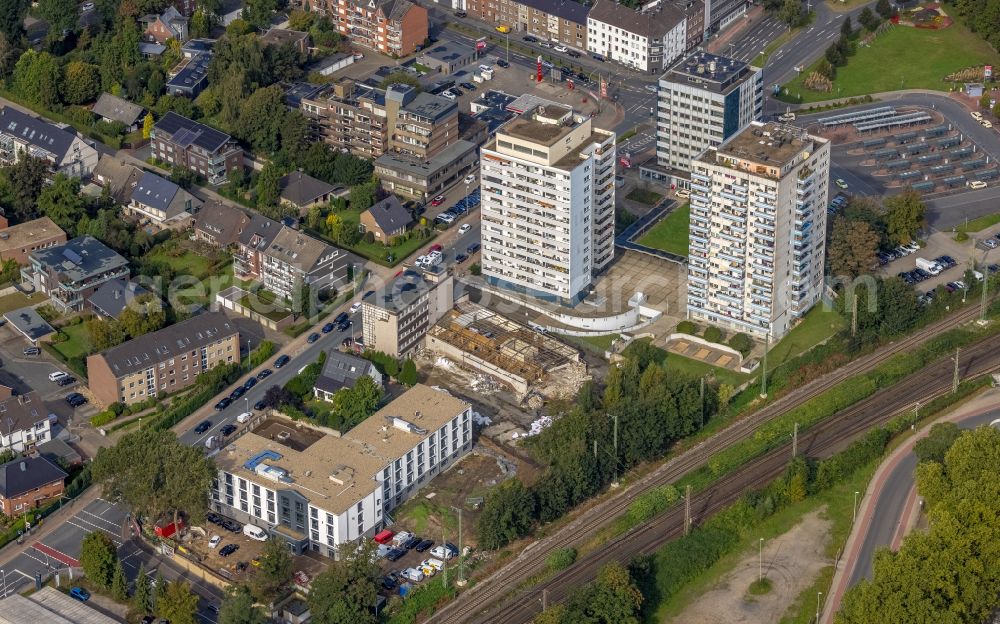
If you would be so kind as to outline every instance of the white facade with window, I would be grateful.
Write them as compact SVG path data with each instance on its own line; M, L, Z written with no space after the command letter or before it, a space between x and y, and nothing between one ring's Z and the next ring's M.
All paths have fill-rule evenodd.
M605 0L599 0L587 17L587 51L639 71L660 73L674 63L687 50L689 43L687 16L669 4L659 5L644 12Z

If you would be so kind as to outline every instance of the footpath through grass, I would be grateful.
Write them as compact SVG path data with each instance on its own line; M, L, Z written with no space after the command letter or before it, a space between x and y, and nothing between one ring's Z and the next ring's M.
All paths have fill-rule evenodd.
M689 246L689 235L690 207L689 203L685 203L671 212L638 240L636 242L641 245L684 256L688 256Z
M1000 65L1000 55L978 36L958 21L943 30L934 30L897 26L876 38L870 47L859 47L855 55L849 58L846 66L838 68L831 92L812 91L804 87L804 80L816 68L818 61L784 86L788 94L781 97L782 101L807 103L902 89L927 89L944 91L954 85L942 79L950 73L973 66L986 65Z

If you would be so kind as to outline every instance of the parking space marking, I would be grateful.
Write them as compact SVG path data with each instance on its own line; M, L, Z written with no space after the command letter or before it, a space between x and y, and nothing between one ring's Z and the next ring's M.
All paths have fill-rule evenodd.
M86 535L96 530L100 531L108 535L112 542L115 544L116 548L122 545L119 536L101 527L96 527L92 529L86 527L76 523L72 520L79 519L75 517L66 521L66 523L81 529Z
M119 530L121 529L121 523L117 523L107 519L103 518L102 515L95 514L85 509L80 513L85 513L93 517L97 521L102 522L111 526ZM77 514L78 516L81 514Z

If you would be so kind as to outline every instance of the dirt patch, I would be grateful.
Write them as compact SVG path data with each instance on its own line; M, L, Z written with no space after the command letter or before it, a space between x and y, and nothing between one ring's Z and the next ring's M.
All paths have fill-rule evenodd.
M763 551L763 573L772 583L772 591L763 595L749 596L748 589L759 575L758 550L754 549L735 565L733 571L724 576L672 621L689 624L772 624L779 621L787 609L829 563L824 553L831 522L822 517L824 507L807 515L788 532L765 543Z

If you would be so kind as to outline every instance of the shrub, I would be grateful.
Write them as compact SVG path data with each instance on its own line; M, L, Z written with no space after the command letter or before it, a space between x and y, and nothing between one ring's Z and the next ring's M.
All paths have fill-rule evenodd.
M90 422L93 427L100 427L113 421L118 416L113 410L109 409L101 412L91 417Z
M547 557L547 565L550 570L555 571L562 570L569 567L575 562L577 555L576 549L569 547L565 547L554 551Z
M707 341L716 343L720 343L724 336L722 330L714 326L710 326L705 329L703 336Z
M754 346L753 340L746 333L739 333L731 337L728 343L730 347L738 351L745 356L750 353Z
M685 320L680 322L677 327L676 330L677 333L682 333L692 335L696 335L700 328L694 322Z

